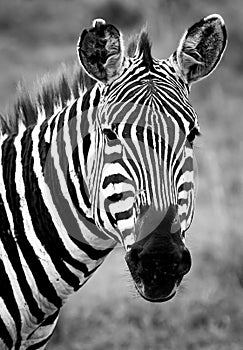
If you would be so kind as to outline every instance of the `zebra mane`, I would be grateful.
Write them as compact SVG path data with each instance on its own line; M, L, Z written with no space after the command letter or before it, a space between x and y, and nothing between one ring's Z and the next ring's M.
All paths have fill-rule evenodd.
M4 116L0 114L0 130L2 134L7 134L18 133L19 124L23 124L27 127L31 125L35 125L40 117L47 119L58 109L62 109L67 104L78 97L87 90L91 88L95 83L95 81L85 73L83 69L76 63L72 65L63 64L55 74L46 74L34 84L33 91L29 92L23 84L19 84L17 91L17 96L16 101L14 104Z
M62 109L66 104L77 98L88 89L92 88L95 83L95 81L76 63L72 65L62 65L58 72L54 74L47 74L36 82L31 92L26 88L24 84L19 84L17 91L17 96L16 101L13 106L9 110L6 115L0 115L0 134L7 134L18 133L19 125L23 123L26 128L31 125L35 125L40 117L47 119L58 109ZM143 28L140 34L134 36L130 41L128 45L127 52L128 56L134 57L138 49L138 54L143 56L145 65L150 69L153 63L151 52L151 43L146 28Z
M127 51L129 57L134 57L138 49L138 54L143 56L144 63L147 67L149 69L151 68L153 64L153 60L151 52L151 42L146 28L143 28L140 33L139 35L135 35L130 41L128 46Z

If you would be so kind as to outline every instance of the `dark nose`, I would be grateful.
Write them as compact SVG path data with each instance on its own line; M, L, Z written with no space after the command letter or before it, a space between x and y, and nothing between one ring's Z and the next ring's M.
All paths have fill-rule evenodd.
M191 256L189 250L184 246L177 249L175 253L171 257L167 252L161 255L157 253L158 254L148 254L147 249L142 246L143 245L138 244L134 244L129 254L129 260L132 260L135 265L139 264L139 263L147 269L150 268L157 270L162 268L163 272L166 269L168 273L174 276L182 277L189 272L192 264Z

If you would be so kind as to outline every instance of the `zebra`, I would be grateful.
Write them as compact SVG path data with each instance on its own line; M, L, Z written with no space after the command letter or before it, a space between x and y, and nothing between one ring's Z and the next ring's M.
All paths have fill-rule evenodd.
M176 50L168 59L156 59L152 57L150 40L145 29L125 49L122 34L114 25L108 24L102 19L94 20L91 28L83 30L78 40L77 51L81 68L76 68L71 72L65 67L56 85L51 81L44 82L34 98L24 90L9 117L1 116L0 169L0 274L1 278L0 299L0 349L44 349L53 333L60 310L70 296L87 281L118 243L125 248L125 259L138 292L145 300L152 302L164 302L174 297L183 277L191 269L191 255L185 244L185 233L190 226L194 214L195 191L193 172L193 141L200 132L197 116L189 101L189 94L192 84L209 75L217 66L224 52L227 40L224 22L220 15L214 14L202 19L190 27L182 37Z

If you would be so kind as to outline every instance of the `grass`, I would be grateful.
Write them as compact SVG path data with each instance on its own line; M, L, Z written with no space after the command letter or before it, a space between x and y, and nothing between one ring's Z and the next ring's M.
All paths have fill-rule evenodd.
M195 263L193 270L176 299L165 304L150 304L134 296L134 291L127 287L128 275L125 281L120 272L125 268L121 252L117 252L109 258L102 271L98 272L84 289L79 292L66 308L62 315L60 328L48 348L61 350L68 349L127 349L131 350L144 349L180 349L184 350L191 349L242 349L242 343L243 339L241 329L243 318L243 310L241 301L243 296L238 280L231 270L231 266L227 266L209 251L194 259ZM89 305L87 308L87 300L89 300Z
M24 79L29 87L37 77L48 71L53 71L64 61L71 61L76 59L75 45L81 28L88 26L94 17L103 17L122 28L126 37L138 30L146 21L152 38L154 55L158 57L166 57L174 50L184 29L200 18L211 13L221 13L225 19L229 34L229 43L224 59L212 76L192 88L191 101L198 113L202 134L195 146L199 177L196 214L187 236L187 242L193 255L193 267L176 298L166 304L152 304L140 299L136 294L124 261L122 250L116 250L83 288L70 301L64 308L55 334L48 348L54 350L74 349L95 350L112 349L143 350L176 350L242 350L243 338L243 308L242 304L243 292L243 237L241 229L243 201L243 168L242 157L243 149L242 86L243 70L242 58L243 44L242 20L243 8L241 0L234 0L230 2L223 0L197 2L190 0L153 0L112 1L102 0L98 3L94 0L37 0L33 1L21 0L0 0L1 9L0 14L0 99L2 110L13 101L15 89L18 81Z

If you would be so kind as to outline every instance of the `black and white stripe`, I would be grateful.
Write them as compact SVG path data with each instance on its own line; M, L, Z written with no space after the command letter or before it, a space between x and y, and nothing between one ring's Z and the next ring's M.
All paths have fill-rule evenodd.
M98 219L103 227L112 229L118 240L123 241L126 235L131 233L137 219L137 214L134 208L134 199L137 193L144 193L143 206L152 206L158 211L164 212L172 204L177 204L182 229L184 233L190 225L194 210L193 159L192 147L186 138L193 126L198 131L197 116L188 101L188 87L176 78L173 67L168 60L164 61L153 60L153 70L148 71L144 63L144 58L139 55L131 59L132 63L125 73L103 92L103 103L100 109L99 116L104 133L109 129L113 134L113 140L106 139L104 146L103 162L104 166L100 170L100 184L96 189L99 200L99 208L103 208Z
M183 238L193 218L195 189L194 183L192 142L199 129L196 115L188 100L190 84L209 74L217 65L223 53L226 43L226 32L222 18L218 15L211 15L198 22L185 33L176 52L166 60L152 59L151 47L147 34L143 31L130 57L125 55L122 43L122 36L116 28L99 19L93 22L93 27L81 34L78 44L78 54L81 63L88 75L81 70L71 72L75 79L70 83L64 73L55 87L51 82L38 93L33 103L31 96L24 94L15 106L14 119L0 117L1 134L0 141L0 348L13 350L28 349L44 349L54 330L60 309L70 295L84 284L119 241L127 250L140 239L139 231L147 235L154 218L149 218L147 227L141 217L150 208L162 220L168 208L178 208L178 214L173 212L176 229ZM209 47L212 53L204 52L204 47ZM88 45L91 38L96 45ZM170 295L174 295L175 285ZM198 65L200 69L193 69Z
M1 138L0 156L1 232L0 246L1 250L0 260L1 280L0 301L1 306L0 323L0 339L1 349L40 348L44 346L53 331L58 315L58 311L69 295L78 289L92 274L111 250L114 243L96 228L95 224L90 215L91 204L84 201L82 194L85 181L85 170L87 166L83 160L84 156L82 149L76 149L77 154L72 152L73 149L83 147L77 142L85 135L80 135L84 130L80 128L81 120L87 114L81 112L88 100L92 102L92 93L83 102L81 98L74 101L47 120L40 120L34 127L20 128L17 135L5 136ZM78 175L75 167L80 169Z
M63 109L56 105L56 112L49 119L40 114L36 125L28 127L19 126L18 135L2 136L0 149L1 205L1 226L2 238L0 242L1 252L0 268L4 287L0 292L1 313L0 323L2 348L18 349L22 346L31 349L43 347L51 335L58 317L58 311L69 295L79 288L101 263L116 241L129 242L141 208L152 205L161 211L171 203L181 203L181 221L186 229L193 213L193 188L191 174L193 163L187 160L192 156L189 148L185 148L185 136L196 118L190 105L181 106L177 100L177 90L182 97L186 92L173 77L169 64L157 65L158 71L148 73L141 58L137 57L122 78L115 81L110 94L99 84L78 99L70 101ZM154 86L147 86L152 78ZM188 165L185 173L186 161Z

